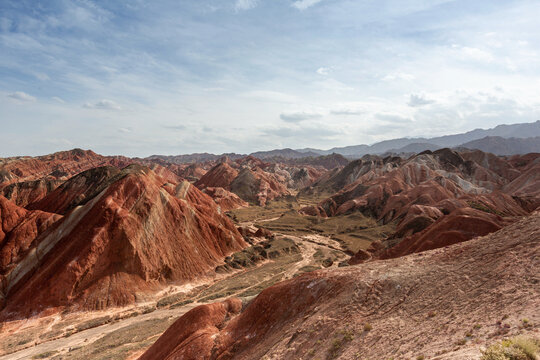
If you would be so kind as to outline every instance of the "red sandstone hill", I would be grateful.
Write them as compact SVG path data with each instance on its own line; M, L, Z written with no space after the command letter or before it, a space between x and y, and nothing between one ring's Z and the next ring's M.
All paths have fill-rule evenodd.
M197 307L180 318L141 356L140 360L205 359L390 359L430 358L462 360L480 357L479 347L507 337L537 331L540 320L540 277L537 270L540 266L540 214L536 213L490 235L448 247L389 260L381 260L355 266L311 272L268 288L244 307L238 298ZM521 320L525 318L534 325L525 327Z
M76 207L85 203L93 198L113 182L121 177L127 174L114 167L107 166L105 167L98 167L82 172L68 180L39 201L29 205L28 208L41 210L60 214L64 214Z
M19 206L25 207L33 203L41 200L60 185L64 182L60 180L45 178L42 179L29 181L18 182L7 185L3 187L0 184L0 194L12 201Z
M521 160L515 157L510 159L476 151L458 153L448 149L442 149L434 152L426 151L407 160L371 157L352 162L340 172L317 184L308 191L320 192L346 184L341 190L316 206L304 208L303 213L312 215L331 216L357 211L375 217L382 223L396 222L397 226L396 232L389 239L389 245L404 241L403 245L380 256L401 256L409 253L451 244L495 231L540 206L540 185L538 157L527 155ZM359 258L368 259L365 254Z
M279 163L268 163L252 156L248 156L232 161L226 158L221 160L198 180L194 183L199 189L203 190L207 188L220 187L237 195L243 200L253 204L264 205L269 201L284 195L290 195L292 189L299 189L311 185L328 171L323 167L318 167L302 165L291 165Z
M7 282L6 277L11 273L14 268L27 254L30 248L35 247L35 240L63 216L39 211L29 211L16 205L4 197L0 195L0 307L3 306L5 298Z
M0 186L12 183L45 178L59 179L64 180L81 172L95 167L109 165L121 168L133 162L131 159L120 156L108 157L97 154L90 150L72 149L74 150L58 152L53 154L35 157L22 157L0 158Z
M212 168L201 177L195 184L198 188L203 189L209 187L220 187L226 189L230 189L230 185L233 180L238 176L238 170L234 168L228 163L224 162L218 164Z
M202 190L211 187L221 187L237 195L243 200L255 204L264 205L267 201L283 195L290 195L286 185L286 179L278 174L262 170L267 165L257 158L251 157L246 157L233 162L228 161L219 163L211 169L194 184Z
M222 211L227 211L244 207L248 207L248 203L243 200L235 194L220 187L208 187L203 190L204 193L208 195L218 204Z
M322 167L327 170L331 170L335 168L341 168L347 165L350 162L342 155L334 153L329 155L319 156L304 156L300 158L289 158L281 156L276 156L268 157L264 159L266 162L293 165L299 166Z
M124 305L143 299L147 293L170 281L187 281L211 271L225 256L244 247L245 243L235 227L219 208L212 199L187 182L171 184L146 167L132 165L120 171L112 168L97 168L74 177L44 199L43 206L66 214L63 218L34 239L26 255L18 259L2 280L6 305L2 317L28 314L49 308L68 306L90 309ZM6 243L1 242L2 251Z

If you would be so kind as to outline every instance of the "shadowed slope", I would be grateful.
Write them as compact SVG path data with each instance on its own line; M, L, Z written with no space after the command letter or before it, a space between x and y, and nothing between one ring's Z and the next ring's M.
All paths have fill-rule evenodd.
M28 253L29 249L35 246L35 240L62 217L60 215L48 213L40 211L29 211L16 205L2 196L0 196L0 307L2 306L5 296L7 283L6 278L20 260Z

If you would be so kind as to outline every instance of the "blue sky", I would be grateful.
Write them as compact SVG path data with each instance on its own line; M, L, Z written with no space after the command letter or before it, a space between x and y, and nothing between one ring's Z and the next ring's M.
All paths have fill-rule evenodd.
M89 148L101 153L137 156L199 152L248 152L278 148L329 147L369 143L397 137L435 136L494 126L503 123L531 122L540 118L540 1L455 0L311 0L89 1L18 1L1 0L0 7L0 156L43 154L75 147Z

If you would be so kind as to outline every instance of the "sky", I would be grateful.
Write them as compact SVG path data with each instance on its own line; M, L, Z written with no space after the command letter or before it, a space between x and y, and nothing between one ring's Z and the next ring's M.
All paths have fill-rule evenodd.
M322 148L361 144L402 137L430 137L540 119L540 1L502 0L161 0L100 1L82 0L0 0L0 156L37 155L75 148L91 149L105 155L148 156L154 154L217 153L232 152L243 153L280 148Z

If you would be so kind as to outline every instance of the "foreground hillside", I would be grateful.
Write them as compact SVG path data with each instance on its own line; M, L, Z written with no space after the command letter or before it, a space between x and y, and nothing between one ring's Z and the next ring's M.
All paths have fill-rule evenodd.
M175 322L140 359L382 359L436 358L441 359L469 359L478 357L480 347L503 337L519 334L538 334L540 322L540 273L540 213L536 213L496 233L453 246L390 260L378 261L351 267L313 272L268 288L247 305L234 299L195 308Z

